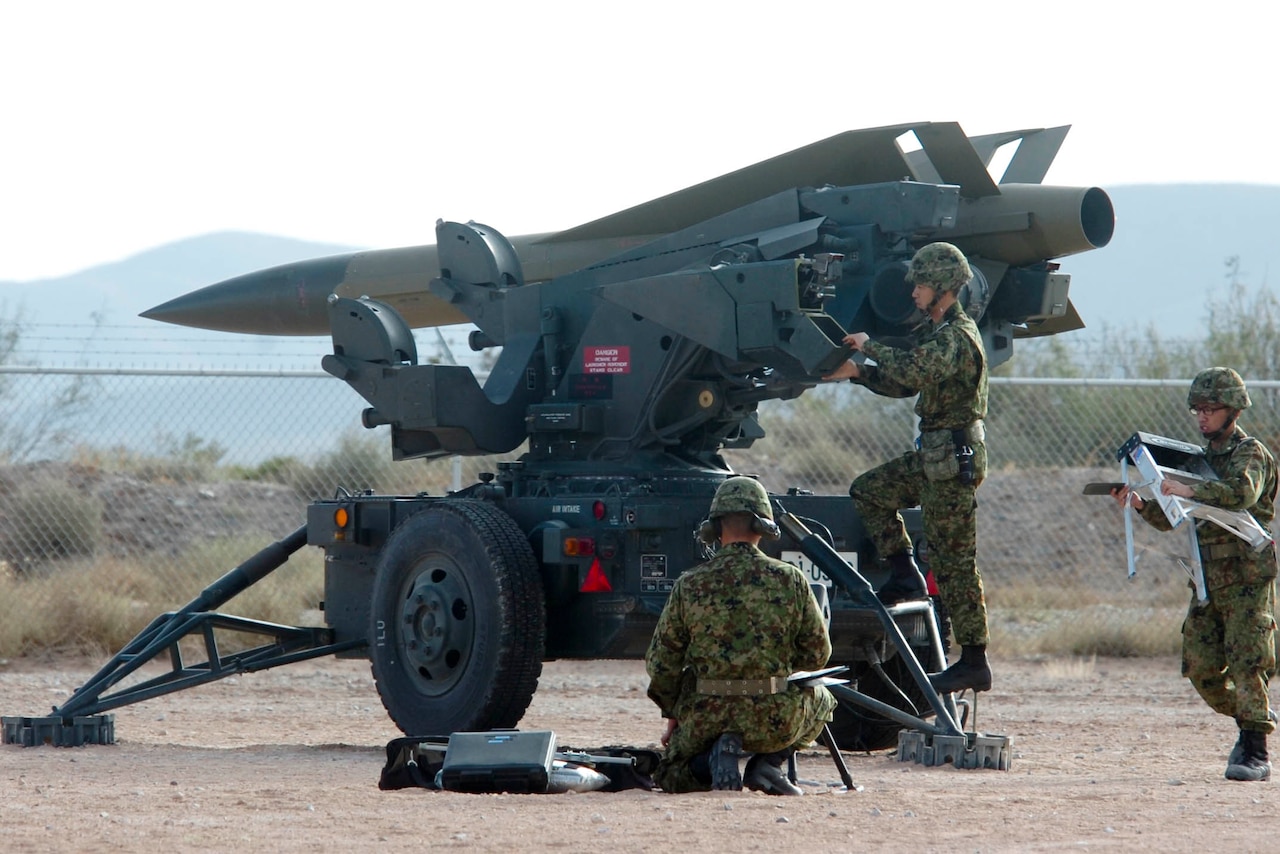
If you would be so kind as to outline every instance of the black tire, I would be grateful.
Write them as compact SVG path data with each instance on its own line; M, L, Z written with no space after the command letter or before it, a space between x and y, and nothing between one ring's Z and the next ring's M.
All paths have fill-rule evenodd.
M372 590L370 644L372 671L382 702L395 724L408 735L441 734L515 727L530 704L540 675L545 646L545 603L538 566L526 537L508 515L491 504L468 500L441 500L409 518L395 530L381 553Z
M875 699L919 717L928 718L934 714L929 700L915 682L901 656L896 655L881 665L885 674L897 687L890 685L865 661L850 665L850 674L853 680L850 687ZM900 723L847 702L840 702L835 711L830 727L833 736L840 749L854 752L883 750L897 747L899 732L904 728ZM916 654L928 658L926 651L917 649Z

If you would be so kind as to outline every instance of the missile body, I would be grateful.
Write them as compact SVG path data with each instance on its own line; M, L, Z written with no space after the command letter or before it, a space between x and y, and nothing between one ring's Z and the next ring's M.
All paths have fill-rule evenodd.
M1114 214L1108 196L1098 188L1049 187L1039 185L1065 136L1067 126L967 137L956 123L922 122L846 132L562 232L511 237L526 282L544 281L588 267L660 237L680 231L791 188L866 185L908 179L959 188L961 202L953 226L928 237L954 242L997 282L1006 269L1105 246L1112 237ZM412 328L468 323L470 319L454 305L428 292L429 281L442 275L436 245L355 252L288 264L246 274L193 291L143 312L142 317L176 324L229 332L277 335L321 335L329 333L328 297L369 297L394 308ZM999 185L986 169L998 147L1016 141L1020 147ZM1070 306L1062 318L1040 328L1046 334L1083 325ZM898 140L911 133L923 147L905 154Z

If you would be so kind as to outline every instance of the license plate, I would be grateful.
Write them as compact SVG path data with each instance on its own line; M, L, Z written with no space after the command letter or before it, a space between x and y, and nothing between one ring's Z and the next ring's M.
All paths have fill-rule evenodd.
M827 587L833 586L831 579L816 566L806 555L798 551L782 551L781 559L797 567L804 573L811 583L821 584ZM856 570L858 565L857 553L852 552L840 552L839 556L847 563Z

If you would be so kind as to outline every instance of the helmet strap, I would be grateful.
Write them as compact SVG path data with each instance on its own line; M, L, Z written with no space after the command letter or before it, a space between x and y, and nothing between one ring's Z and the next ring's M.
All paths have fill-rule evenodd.
M929 319L934 320L935 313L941 314L939 307L944 295L951 292L934 288L934 296L928 305L925 311ZM958 301L958 294L955 300Z
M1242 410L1238 410L1232 409L1232 415L1224 423L1222 427L1211 433L1202 433L1202 436L1212 444L1225 436L1229 436L1234 431L1237 420Z

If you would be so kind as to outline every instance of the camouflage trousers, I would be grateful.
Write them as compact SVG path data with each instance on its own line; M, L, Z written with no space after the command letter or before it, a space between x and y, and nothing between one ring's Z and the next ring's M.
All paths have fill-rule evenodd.
M1253 584L1233 584L1211 591L1209 603L1199 603L1194 597L1183 625L1182 673L1213 710L1237 720L1241 728L1271 733L1276 727L1269 717L1268 682L1276 667L1275 640L1275 588L1274 579Z
M748 753L773 753L790 748L801 749L812 743L832 717L837 701L825 687L758 697L722 697L690 693L682 697L675 710L679 723L654 774L654 780L665 792L676 793L710 790L710 782L703 782L693 775L690 764L694 757L709 750L720 735L727 732L742 733L744 751Z
M976 563L976 491L985 473L985 448L976 446L983 453L976 483L965 484L956 479L934 481L926 479L917 452L909 452L864 473L854 480L849 491L868 534L882 557L900 553L912 547L899 509L919 506L922 512L924 535L928 545L929 565L937 582L942 601L949 612L956 641L962 645L986 645L989 639L988 621L982 579Z

